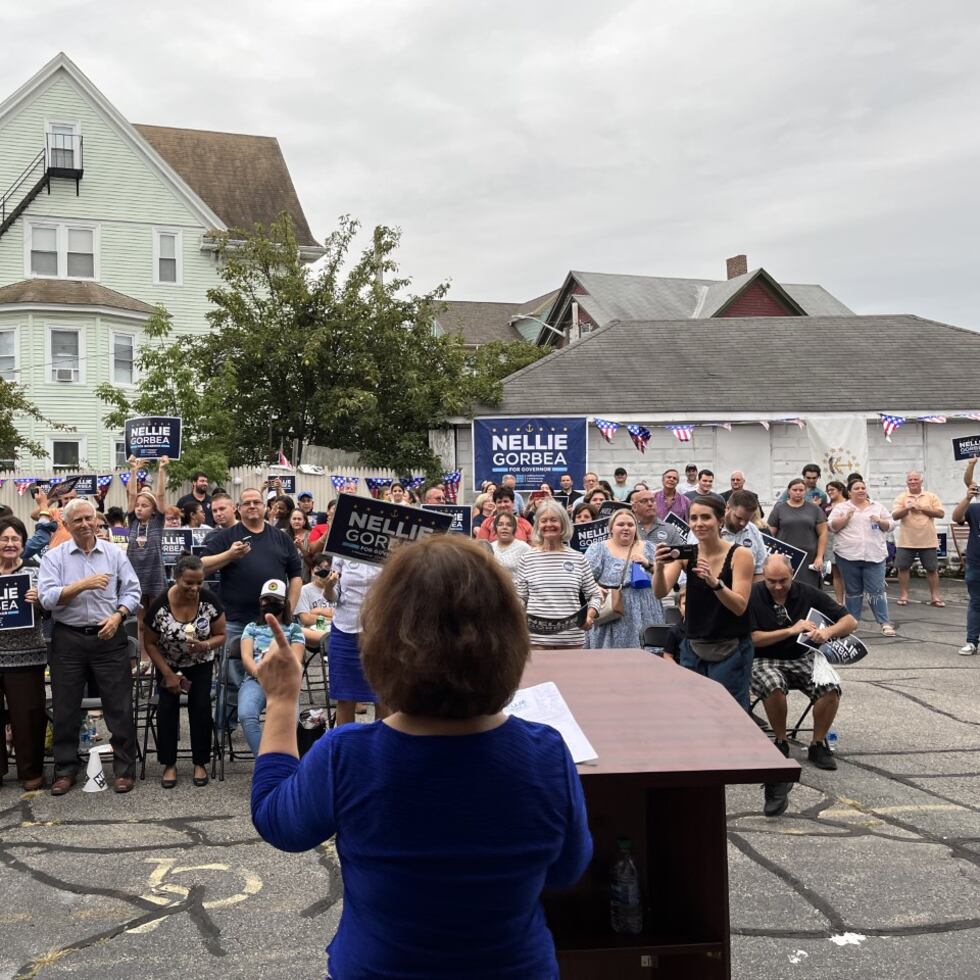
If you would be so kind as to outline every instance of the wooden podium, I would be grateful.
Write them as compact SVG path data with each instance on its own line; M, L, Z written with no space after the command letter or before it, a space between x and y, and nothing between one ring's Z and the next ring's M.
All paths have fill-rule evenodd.
M562 980L712 980L730 977L730 952L725 785L742 783L759 784L759 809L763 803L762 782L797 782L801 767L782 755L722 686L657 656L637 650L535 650L521 684L522 688L553 680L598 755L598 763L579 765L596 853L582 880L570 891L544 894L543 903L556 944ZM615 859L617 837L630 837L643 888L644 928L639 936L622 936L611 931L609 909L609 875Z

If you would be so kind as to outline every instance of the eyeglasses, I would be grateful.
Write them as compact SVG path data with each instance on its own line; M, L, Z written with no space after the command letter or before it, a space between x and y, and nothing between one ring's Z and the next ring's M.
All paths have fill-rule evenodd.
M782 626L786 626L792 624L792 619L788 611L784 605L780 604L774 604L773 607L776 617L777 625Z

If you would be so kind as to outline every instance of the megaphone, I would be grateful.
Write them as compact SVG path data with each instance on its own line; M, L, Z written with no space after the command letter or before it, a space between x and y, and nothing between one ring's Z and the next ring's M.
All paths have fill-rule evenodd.
M87 778L83 791L89 793L100 792L108 789L108 784L103 767L102 753L111 751L111 745L94 746L90 750L86 772Z

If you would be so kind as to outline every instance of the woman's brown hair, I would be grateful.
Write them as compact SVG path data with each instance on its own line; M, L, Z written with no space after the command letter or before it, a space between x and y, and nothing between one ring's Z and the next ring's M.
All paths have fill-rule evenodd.
M393 711L443 718L464 719L498 712L514 696L529 656L529 639L525 615L507 572L479 545L457 535L434 535L393 551L362 605L360 654L365 676L380 701Z

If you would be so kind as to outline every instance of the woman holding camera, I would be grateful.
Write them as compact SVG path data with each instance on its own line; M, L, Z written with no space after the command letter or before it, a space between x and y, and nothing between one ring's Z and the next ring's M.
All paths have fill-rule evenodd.
M252 817L260 835L280 850L295 852L313 849L336 834L345 899L339 927L328 948L329 975L337 980L355 977L425 977L429 980L519 980L558 977L554 945L539 899L543 888L570 888L585 870L592 852L581 782L567 749L556 730L502 713L519 685L530 652L524 614L504 571L479 545L457 535L433 535L393 552L364 606L362 648L365 675L394 713L374 724L340 727L326 733L300 761L297 756L295 705L302 677L281 634L258 668L268 699L266 723L252 784Z
M697 495L691 502L688 519L697 543L692 546L657 545L653 585L658 600L664 598L674 586L682 570L687 572L686 607L686 638L681 645L680 656L681 665L721 683L748 712L753 650L748 612L748 604L754 570L754 561L750 549L726 541L721 535L725 511L724 501L713 495Z

